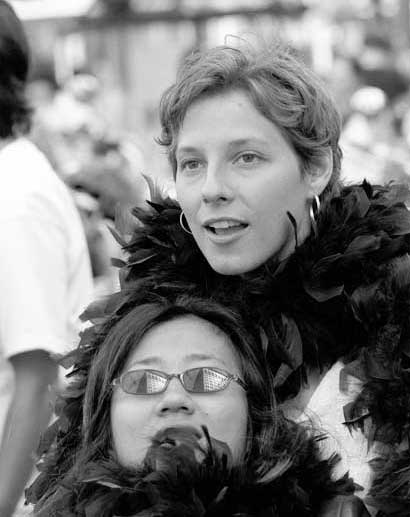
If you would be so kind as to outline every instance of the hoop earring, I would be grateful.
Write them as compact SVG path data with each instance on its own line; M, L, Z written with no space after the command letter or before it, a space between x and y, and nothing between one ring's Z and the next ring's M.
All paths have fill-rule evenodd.
M312 203L309 210L309 215L314 235L317 236L318 234L317 222L317 218L319 214L320 208L321 203L318 195L315 195L312 201Z
M187 233L190 235L192 235L192 233L189 228L188 224L186 222L186 227L184 224L184 220L183 218L184 216L186 221L186 218L183 211L181 211L180 214L179 220L181 228Z

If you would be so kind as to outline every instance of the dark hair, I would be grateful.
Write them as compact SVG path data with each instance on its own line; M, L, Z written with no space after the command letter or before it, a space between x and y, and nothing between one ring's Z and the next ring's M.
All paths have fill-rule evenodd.
M277 125L287 140L294 148L300 160L302 172L309 173L330 150L333 158L333 168L332 175L326 190L330 191L339 180L341 164L341 150L338 143L341 129L341 119L333 101L319 79L295 54L289 47L278 42L271 47L260 50L254 49L249 46L240 49L227 46L220 46L203 51L198 51L187 57L177 76L176 82L163 94L160 105L160 116L162 131L159 143L167 148L170 161L175 176L176 173L176 159L175 154L178 135L186 113L189 107L200 98L232 90L240 90L246 93L258 111L269 120Z
M16 15L12 7L4 0L0 0L0 138L6 138L27 132L30 127L30 121L31 109L28 105L25 95L25 88L29 70L29 48L26 36L22 24Z
M262 348L254 331L246 327L238 315L231 310L215 302L190 296L178 296L173 303L161 298L153 302L120 309L110 316L104 324L86 330L79 347L74 353L76 358L73 370L69 375L72 379L63 403L57 439L47 451L46 459L36 487L36 500L41 499L40 505L47 504L55 505L64 494L64 489L58 488L65 485L91 462L105 459L112 454L112 441L110 421L110 409L112 393L111 383L122 371L131 352L138 344L147 331L157 325L184 315L193 315L212 323L230 338L240 359L243 377L247 385L248 410L249 414L248 437L246 460L249 465L257 458L256 470L263 471L265 462L271 466L273 458L281 457L287 451L274 449L277 433L284 433L284 422L276 408L272 376L264 361ZM291 442L293 436L288 426L286 442ZM110 298L111 304L115 303L115 295ZM118 293L125 300L124 293ZM285 442L281 439L281 448ZM92 339L86 338L91 333Z
M249 450L254 447L253 440L258 441L261 433L260 423L262 414L274 412L275 408L273 389L267 389L270 374L256 354L258 349L251 334L246 331L239 317L232 311L214 302L181 295L173 304L164 300L135 307L113 327L99 348L89 372L83 407L83 436L82 445L88 456L93 450L97 454L102 450L107 451L112 443L109 426L107 426L112 391L110 387L114 378L120 375L130 354L149 330L157 325L184 315L192 315L210 322L227 335L232 342L239 357L243 377L248 387L249 427Z

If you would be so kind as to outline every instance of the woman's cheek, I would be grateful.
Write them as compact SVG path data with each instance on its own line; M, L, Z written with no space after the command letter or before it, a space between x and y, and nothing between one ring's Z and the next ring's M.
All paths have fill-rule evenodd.
M136 408L133 402L121 397L116 398L114 397L112 402L110 415L111 417L111 428L113 440L113 446L121 465L126 466L135 466L143 460L150 445L149 420L148 412L140 405Z
M235 460L239 461L242 457L246 446L248 426L248 406L246 397L240 397L223 404L219 404L208 411L208 416L211 415L213 416L208 418L208 428L211 436L219 440L226 442L233 454Z

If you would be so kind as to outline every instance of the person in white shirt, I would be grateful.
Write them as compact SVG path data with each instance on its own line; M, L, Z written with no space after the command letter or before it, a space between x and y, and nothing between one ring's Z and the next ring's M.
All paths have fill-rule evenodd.
M30 125L30 111L25 99L25 86L29 65L29 50L22 25L7 2L0 0L0 240L1 244L0 257L0 516L9 517L13 512L31 473L40 436L51 416L51 387L57 379L57 365L53 355L63 353L76 343L79 326L78 317L92 296L92 278L87 246L80 218L68 189L57 176L42 153L25 137Z

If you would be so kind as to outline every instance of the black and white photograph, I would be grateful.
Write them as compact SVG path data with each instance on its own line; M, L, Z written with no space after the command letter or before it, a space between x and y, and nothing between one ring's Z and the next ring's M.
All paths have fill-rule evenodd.
M410 517L410 0L0 0L0 517Z

